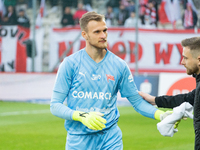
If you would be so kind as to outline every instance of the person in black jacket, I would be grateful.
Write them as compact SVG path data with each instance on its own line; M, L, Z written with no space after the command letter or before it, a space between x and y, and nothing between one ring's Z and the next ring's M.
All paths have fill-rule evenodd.
M150 103L155 104L159 107L168 108L173 108L180 105L184 102L189 102L194 108L194 117L193 122L194 120L195 140L195 150L200 150L200 37L192 37L194 38L183 39L181 43L183 47L183 54L182 52L183 58L181 62L181 63L186 69L187 74L190 75L194 75L192 76L196 78L196 89L186 94L180 94L173 96L166 96L168 95L154 97L146 93L140 92L139 93L142 97Z
M123 4L120 4L119 11L118 15L117 16L118 25L120 26L124 26L125 21L129 16L129 12L128 11Z
M8 5L7 12L5 15L4 17L3 15L2 24L3 25L16 25L17 23L17 16L15 12L15 8L14 7L10 5L9 7Z
M29 28L30 26L30 22L29 18L25 15L25 11L22 9L20 9L18 15L17 20L17 24L24 27Z
M64 13L62 18L61 21L61 25L64 27L70 25L74 25L74 21L73 16L72 16L70 7L66 6L68 7L65 7Z

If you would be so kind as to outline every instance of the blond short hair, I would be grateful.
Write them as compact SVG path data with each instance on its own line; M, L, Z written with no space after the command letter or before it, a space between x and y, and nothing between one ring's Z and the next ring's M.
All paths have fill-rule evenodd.
M93 20L96 21L101 21L105 20L105 16L97 13L93 11L92 12L88 12L83 15L79 21L80 26L82 31L83 31L83 30L87 32L88 31L87 26L89 22Z

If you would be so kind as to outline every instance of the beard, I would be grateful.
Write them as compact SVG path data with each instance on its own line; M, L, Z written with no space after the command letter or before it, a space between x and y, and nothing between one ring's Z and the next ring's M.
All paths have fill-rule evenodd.
M93 41L89 35L88 37L88 41L89 45L97 49L103 49L107 48L108 44L106 39L105 38L105 42L98 42L100 41L96 42L93 42ZM102 38L102 40L103 40L103 39Z
M107 42L103 43L94 43L96 44L89 42L90 46L91 46L97 49L103 49L107 48Z
M186 68L186 71L188 75L197 74L199 71L198 65L197 67L196 65L191 68Z

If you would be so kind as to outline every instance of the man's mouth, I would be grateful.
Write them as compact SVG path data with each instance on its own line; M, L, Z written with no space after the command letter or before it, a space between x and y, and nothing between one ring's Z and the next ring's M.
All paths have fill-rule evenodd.
M102 43L105 43L107 41L105 40L102 40L98 42Z

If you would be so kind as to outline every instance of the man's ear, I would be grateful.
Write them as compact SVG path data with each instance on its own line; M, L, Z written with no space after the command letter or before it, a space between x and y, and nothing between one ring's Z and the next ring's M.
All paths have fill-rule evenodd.
M200 55L197 57L198 61L198 65L200 68Z
M87 33L84 31L81 32L83 38L86 40L89 39L87 37Z

